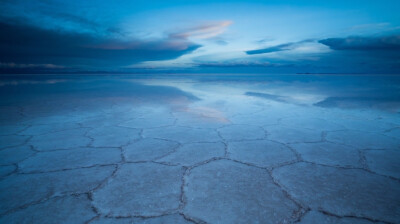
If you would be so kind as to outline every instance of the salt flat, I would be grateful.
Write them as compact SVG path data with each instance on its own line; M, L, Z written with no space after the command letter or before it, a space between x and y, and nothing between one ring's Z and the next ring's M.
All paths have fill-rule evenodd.
M340 76L340 83L335 83L335 77L307 76L255 76L251 82L234 75L222 77L208 75L152 76L147 75L105 76L89 75L84 81L63 76L38 76L4 77L0 81L6 83L0 86L0 223L285 223L400 223L400 106L399 77L368 77L374 81L365 82L363 76ZM7 85L6 79L17 79L12 85ZM45 82L51 78L61 82ZM25 80L37 80L30 83Z

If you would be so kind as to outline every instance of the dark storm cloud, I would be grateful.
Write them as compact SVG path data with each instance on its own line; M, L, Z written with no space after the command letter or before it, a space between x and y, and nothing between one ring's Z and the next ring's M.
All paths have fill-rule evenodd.
M154 40L122 40L107 38L97 37L91 34L77 33L55 30L44 29L37 27L20 23L19 22L9 23L0 22L0 54L0 62L4 63L27 64L51 64L69 66L98 66L102 67L113 66L122 66L143 61L175 59L180 56L191 52L201 46L190 42L184 38L176 39L169 37L164 39Z
M46 15L51 17L55 19L59 19L78 24L82 26L90 28L94 30L98 29L100 26L101 25L89 19L83 17L68 13L58 12L46 11Z
M320 40L319 43L323 44L329 47L334 50L363 51L396 51L400 50L400 35L392 35L394 36L374 37L362 37L356 36L344 38L331 38Z
M313 42L315 40L304 40L302 41L296 42L292 42L278 45L260 49L246 51L246 54L251 55L258 54L262 54L276 52L290 50L297 46L298 46L305 43Z
M383 36L367 37L356 36L341 38L329 38L320 40L317 42L328 47L333 51L311 54L316 58L316 60L298 59L294 61L285 60L285 58L275 59L270 59L271 65L264 67L270 69L273 67L286 68L288 63L294 65L292 71L299 73L361 73L390 73L394 74L400 72L400 35L381 35ZM287 43L251 51L245 52L249 55L286 51L291 50L310 42L314 42L314 40L306 40L297 42ZM272 66L277 64L280 66ZM254 67L252 64L248 65Z
M392 35L388 36L382 36L368 37L354 36L343 38L330 38L321 40L318 42L329 47L334 51L325 56L321 61L325 61L331 65L335 65L345 67L356 68L360 71L370 73L398 73L400 70L400 35Z
M107 24L103 24L98 21L95 20L97 19L90 19L80 15L76 15L71 13L65 12L56 12L51 9L46 9L48 10L43 10L42 14L46 15L46 16L51 18L54 23L59 24L67 24L71 25L76 29L85 29L91 31L92 31L98 34L111 35L115 35L124 36L126 33L119 28L115 26L111 26Z

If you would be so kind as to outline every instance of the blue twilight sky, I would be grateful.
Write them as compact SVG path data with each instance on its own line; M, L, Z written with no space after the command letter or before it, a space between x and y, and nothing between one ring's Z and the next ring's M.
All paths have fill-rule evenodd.
M221 1L211 0L193 1L175 0L126 0L112 1L100 0L96 1L70 0L2 0L0 4L0 73L27 72L72 72L95 71L124 72L195 72L230 73L234 72L251 73L400 73L400 0L337 0L333 1L307 0Z

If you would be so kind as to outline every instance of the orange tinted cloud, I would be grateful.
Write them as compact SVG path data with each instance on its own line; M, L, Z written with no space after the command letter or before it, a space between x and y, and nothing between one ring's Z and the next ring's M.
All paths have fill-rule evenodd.
M183 31L170 34L170 37L177 38L181 38L185 39L191 37L201 39L206 39L214 37L221 34L225 31L227 27L233 23L232 21L227 20L225 21L209 22Z

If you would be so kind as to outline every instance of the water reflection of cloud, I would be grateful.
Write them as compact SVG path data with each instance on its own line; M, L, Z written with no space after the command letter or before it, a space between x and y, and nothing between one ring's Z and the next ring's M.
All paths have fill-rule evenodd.
M107 108L114 103L126 103L132 105L141 105L148 104L185 107L192 102L198 101L200 99L189 92L182 91L181 89L175 87L158 85L158 86L145 85L139 83L129 82L113 77L113 78L94 76L88 76L83 79L79 76L72 76L70 77L64 76L60 79L54 78L49 79L41 77L21 80L15 79L6 79L0 80L0 99L2 105L20 105L29 106L36 105L47 111L62 110L61 104L65 104L71 107L78 107ZM49 104L43 105L44 102Z
M251 103L263 105L275 102L296 105L304 105L328 108L376 108L385 110L399 108L400 91L399 87L400 79L395 76L327 75L261 75L248 78L244 76L186 75L164 76L160 77L156 75L138 76L120 76L116 75L110 76L73 76L60 75L56 76L32 76L20 78L0 78L0 95L4 103L27 99L45 100L60 97L62 102L80 101L96 99L100 105L106 98L142 104L160 104L172 106L178 109L189 108L187 113L191 113L195 117L218 120L222 122L226 122L224 114L217 112L222 111L228 114L236 114L239 110L245 110Z
M260 97L261 98L278 102L281 102L288 103L288 97L277 95L265 93L253 92L246 92L245 95L250 96Z
M314 104L316 106L328 108L366 108L383 109L392 111L396 111L400 107L400 103L399 98L395 97L370 97L360 96L358 97L329 97L321 101Z
M230 122L228 118L224 115L224 113L216 109L209 107L189 107L184 110L184 111L191 114L198 116L199 116L210 121L212 121L222 123L228 123Z
M255 97L267 100L281 103L285 103L297 105L311 105L315 103L315 102L319 102L321 99L320 95L316 94L303 93L300 91L294 92L290 92L288 91L287 95L279 95L266 93L256 92L247 92L243 95Z

